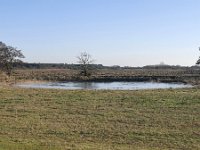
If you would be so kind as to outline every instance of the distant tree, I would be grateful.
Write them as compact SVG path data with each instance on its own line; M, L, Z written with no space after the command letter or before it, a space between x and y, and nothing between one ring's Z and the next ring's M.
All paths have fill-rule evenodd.
M24 56L21 51L22 50L16 50L18 49L11 46L7 46L5 43L1 42L0 43L0 69L5 72L8 76L10 76L12 72L14 63L18 63L23 62L19 59L24 58Z
M196 63L198 66L200 63L200 56ZM200 48L199 46L199 50L200 52Z
M91 65L94 61L91 56L91 55L86 52L83 52L80 54L81 55L77 57L78 61L78 62L81 66L81 73L80 71L81 75L86 76L90 76L91 74L90 70L92 69L90 67Z
M200 63L200 56L198 60L196 63L198 66ZM199 46L199 50L200 52L200 48Z

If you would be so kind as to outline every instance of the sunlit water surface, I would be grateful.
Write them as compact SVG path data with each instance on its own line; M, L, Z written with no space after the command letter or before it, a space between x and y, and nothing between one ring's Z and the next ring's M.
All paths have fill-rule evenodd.
M165 83L147 82L49 82L47 83L21 83L16 85L16 86L26 88L35 88L54 89L58 89L77 90L83 89L90 90L133 90L152 89L166 89L173 88L171 89L182 88L189 88L193 86L185 84L179 83Z

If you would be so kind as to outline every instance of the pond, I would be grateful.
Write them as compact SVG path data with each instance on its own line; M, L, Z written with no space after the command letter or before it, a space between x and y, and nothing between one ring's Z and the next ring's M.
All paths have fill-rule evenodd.
M15 86L26 88L37 88L54 89L58 89L77 90L83 89L86 90L134 90L153 89L165 89L174 88L172 89L181 88L188 88L192 87L191 85L179 83L165 83L147 82L49 82L45 83L20 83Z

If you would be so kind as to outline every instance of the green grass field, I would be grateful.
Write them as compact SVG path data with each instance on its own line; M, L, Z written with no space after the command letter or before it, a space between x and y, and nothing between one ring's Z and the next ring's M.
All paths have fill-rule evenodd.
M0 87L0 150L51 150L82 149L109 150L120 149L124 150L141 149L177 149L188 150L200 149L200 89L158 90L134 91L74 91L58 90L36 89L24 89L5 87Z

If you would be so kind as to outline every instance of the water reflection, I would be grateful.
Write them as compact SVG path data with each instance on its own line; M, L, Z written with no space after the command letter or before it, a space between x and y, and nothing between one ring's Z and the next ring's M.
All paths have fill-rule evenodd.
M75 83L74 86L81 89L97 89L98 88L97 84L96 84L93 82L82 82L80 83Z
M187 88L191 87L193 86L184 84L176 83L164 83L146 82L62 82L64 83L56 82L52 82L48 83L27 83L17 84L16 86L28 88L43 88L60 89L64 89L73 90L80 89L99 90L105 90L103 89L110 90L131 90L150 89L159 89L178 88Z

